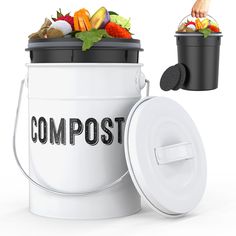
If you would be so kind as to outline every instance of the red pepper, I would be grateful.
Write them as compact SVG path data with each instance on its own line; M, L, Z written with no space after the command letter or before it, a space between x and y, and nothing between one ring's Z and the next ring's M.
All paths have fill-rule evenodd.
M217 26L213 25L210 25L209 28L210 30L217 33L221 31L220 30Z
M105 27L105 29L109 35L115 38L122 38L131 39L132 37L129 31L117 24L113 22L109 22Z

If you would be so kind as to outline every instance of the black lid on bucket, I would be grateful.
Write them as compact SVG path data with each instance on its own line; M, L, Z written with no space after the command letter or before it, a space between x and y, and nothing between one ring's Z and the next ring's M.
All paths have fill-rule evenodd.
M58 38L54 39L44 39L30 40L28 44L26 51L30 51L30 55L31 63L138 63L139 59L139 51L144 51L141 47L140 40L134 39L122 39L118 38L104 39L94 45L93 47L86 51L82 51L82 41L74 38Z

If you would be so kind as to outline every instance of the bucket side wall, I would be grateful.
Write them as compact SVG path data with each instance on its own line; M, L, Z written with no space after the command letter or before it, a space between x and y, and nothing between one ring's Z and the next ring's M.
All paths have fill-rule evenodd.
M30 176L42 185L65 192L83 192L90 191L111 183L125 173L127 169L125 158L123 141L119 140L119 128L115 118L123 118L121 133L122 138L127 117L131 108L141 98L141 91L137 83L141 70L141 65L130 66L121 64L113 65L69 65L43 64L45 65L28 65L29 76L28 80L29 98L29 136ZM95 194L75 197L59 196L55 194L49 193L30 185L30 208L33 213L45 216L60 218L96 219L125 216L136 213L141 207L140 197L128 175L123 181L109 190ZM59 128L59 124L64 118L65 128L65 144L61 138L58 145L56 142L50 127L50 118ZM91 118L97 123L96 131L97 141L91 145L85 138L89 136L86 127L86 121ZM70 143L71 132L70 119L78 119L81 123L81 130L73 137L74 143ZM110 132L104 132L102 125L104 118L112 122L111 126L106 125ZM104 139L108 139L108 134L113 137L111 144L104 143ZM44 122L39 126L39 118ZM36 118L32 124L32 117ZM53 135L53 142L50 141ZM38 138L33 140L33 136Z
M183 37L178 36L177 38L178 58L178 62L184 64L187 70L187 77L185 82L182 88L188 90L192 90L199 91L216 89L218 86L219 58L220 56L220 47L221 37L210 37L206 39L202 37L197 37L191 36L193 37L181 36Z

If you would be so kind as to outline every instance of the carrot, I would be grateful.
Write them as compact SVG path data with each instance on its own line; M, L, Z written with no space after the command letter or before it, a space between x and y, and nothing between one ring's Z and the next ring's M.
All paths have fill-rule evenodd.
M92 27L90 21L90 15L88 11L84 8L82 9L81 9L74 14L74 27L76 31L90 31Z
M79 12L86 15L89 19L90 17L90 15L88 10L84 8L82 9L80 9Z
M80 28L80 30L83 31L81 32L86 31L86 25L84 23L83 17L80 13L78 17Z
M78 14L79 16L78 12L75 12L74 17L74 30L76 31L80 31L80 27L78 17Z
M203 28L202 22L201 22L199 18L198 17L195 21L196 29L198 30Z
M84 24L85 24L87 31L90 31L92 27L90 21L89 17L87 15L83 15Z

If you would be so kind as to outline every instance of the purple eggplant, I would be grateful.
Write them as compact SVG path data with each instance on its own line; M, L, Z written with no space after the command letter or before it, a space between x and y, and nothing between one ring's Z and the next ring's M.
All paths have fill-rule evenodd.
M110 16L108 12L105 7L101 7L101 8L97 10L93 16L91 17L90 22L92 26L92 28L97 29L105 28L106 24L110 21Z

